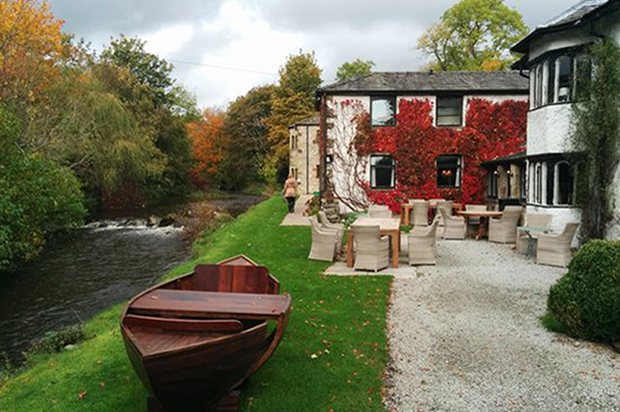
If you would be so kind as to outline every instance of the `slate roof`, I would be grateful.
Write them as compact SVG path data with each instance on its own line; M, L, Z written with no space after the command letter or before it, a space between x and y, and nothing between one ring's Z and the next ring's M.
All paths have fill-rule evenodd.
M352 93L357 94L366 93L399 92L429 93L440 92L516 92L526 94L528 90L528 80L520 75L517 71L506 71L502 72L377 72L358 78L325 86L319 91L326 94Z
M297 126L306 126L319 125L320 121L320 117L321 116L318 115L304 119L301 120L291 125L290 128Z
M525 160L527 156L525 151L501 157L497 157L491 160L483 162L482 163L483 166L494 166L504 164L509 164Z
M526 53L531 42L545 33L566 30L578 27L590 20L590 19L599 15L607 9L612 10L620 6L620 1L616 0L582 0L564 12L544 24L539 26L527 36L512 47L512 51L522 53Z

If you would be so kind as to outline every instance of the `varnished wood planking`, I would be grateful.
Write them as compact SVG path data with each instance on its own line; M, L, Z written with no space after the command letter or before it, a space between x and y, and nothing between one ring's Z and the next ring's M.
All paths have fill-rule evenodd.
M215 265L198 265L194 272L147 290L132 300L123 313L122 330L128 354L138 374L151 394L158 402L150 402L149 405L165 405L165 412L232 412L237 410L238 402L219 402L232 389L238 386L267 360L279 344L290 315L291 301L289 296L278 296L280 285L266 268L258 266L243 255ZM276 327L268 337L266 320L276 320ZM241 324L243 329L239 332L226 329L237 329Z

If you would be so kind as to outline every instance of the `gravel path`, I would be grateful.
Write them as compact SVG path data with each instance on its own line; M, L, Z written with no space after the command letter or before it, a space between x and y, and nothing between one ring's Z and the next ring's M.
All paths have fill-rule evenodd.
M533 412L588 411L620 411L620 356L606 347L577 341L547 331L539 324L539 317L544 314L548 289L565 271L560 269L536 265L503 245L472 241L444 241L439 243L437 267L419 267L415 276L395 278L388 324L392 361L388 371L386 401L387 411L394 412L529 411Z

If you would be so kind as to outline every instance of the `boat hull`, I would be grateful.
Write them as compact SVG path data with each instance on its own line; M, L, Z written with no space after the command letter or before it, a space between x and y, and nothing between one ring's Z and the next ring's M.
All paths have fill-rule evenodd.
M214 405L247 377L262 351L266 337L267 325L263 323L241 333L224 337L224 339L195 346L182 351L147 357L143 357L131 338L124 333L124 342L131 362L135 370L152 397L168 412L204 412Z
M137 374L150 394L149 410L155 412L205 412L213 410L217 404L217 410L235 411L227 396L264 364L276 349L287 326L291 307L290 295L279 295L279 283L269 272L267 268L258 266L243 255L215 265L197 265L193 272L156 286L139 294L130 301L121 315L121 331L128 356ZM227 406L220 408L223 399Z

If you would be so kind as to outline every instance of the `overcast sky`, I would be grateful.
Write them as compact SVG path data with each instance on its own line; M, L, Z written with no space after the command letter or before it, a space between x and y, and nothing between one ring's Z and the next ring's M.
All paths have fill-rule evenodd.
M189 90L195 93L202 107L223 106L255 86L276 81L278 69L289 55L314 50L326 84L333 82L336 69L344 62L360 58L374 61L376 71L409 71L419 69L425 62L425 57L415 50L416 41L426 28L437 20L457 0L405 0L383 1L371 0L135 0L50 0L52 10L58 18L65 20L65 31L87 39L97 51L110 42L110 37L123 33L128 36L138 36L147 41L146 49L174 63L174 76ZM520 11L530 29L549 20L569 7L578 0L505 0L506 4Z

